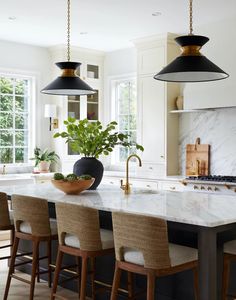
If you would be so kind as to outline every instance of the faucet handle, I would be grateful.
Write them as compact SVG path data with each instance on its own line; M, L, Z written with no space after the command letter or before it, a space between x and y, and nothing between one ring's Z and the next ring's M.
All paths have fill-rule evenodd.
M124 190L125 186L123 183L123 179L121 179L120 182L120 188Z

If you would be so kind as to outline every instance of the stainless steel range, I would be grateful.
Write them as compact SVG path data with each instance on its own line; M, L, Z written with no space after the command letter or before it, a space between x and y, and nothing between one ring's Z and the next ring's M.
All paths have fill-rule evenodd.
M218 193L222 193L227 194L236 195L236 176L225 176L215 175L212 175L208 176L192 176L188 177L184 180L182 182L185 186L185 190L196 191L201 192Z

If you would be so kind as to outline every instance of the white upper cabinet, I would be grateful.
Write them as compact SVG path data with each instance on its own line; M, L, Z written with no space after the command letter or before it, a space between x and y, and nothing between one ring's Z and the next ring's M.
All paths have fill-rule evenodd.
M171 84L155 80L153 76L158 72L179 54L179 49L173 40L174 35L168 34L164 36L158 36L136 40L134 42L137 48L138 54L138 99L139 115L141 126L139 139L145 150L142 155L144 165L147 170L153 170L153 176L157 176L174 175L178 174L178 116L169 113L170 110L175 109L175 102L176 98L179 94L179 84Z

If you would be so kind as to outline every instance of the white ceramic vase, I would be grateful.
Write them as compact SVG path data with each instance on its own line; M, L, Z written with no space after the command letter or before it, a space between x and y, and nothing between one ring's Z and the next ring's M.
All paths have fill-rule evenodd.
M47 173L49 172L49 168L51 163L47 161L42 161L38 164L38 168L41 174L42 173Z

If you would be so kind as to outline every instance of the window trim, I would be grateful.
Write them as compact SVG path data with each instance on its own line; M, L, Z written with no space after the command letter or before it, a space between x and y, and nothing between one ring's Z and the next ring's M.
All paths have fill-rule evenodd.
M3 77L17 78L26 79L30 81L30 90L29 94L28 111L28 142L29 140L28 147L28 162L24 163L6 163L7 166L11 167L28 166L32 166L33 163L29 160L33 155L36 142L36 99L38 96L38 92L36 88L36 84L37 86L39 82L39 73L35 72L30 72L22 70L16 70L12 69L0 68L0 76Z
M118 113L118 106L116 102L117 99L116 94L115 86L120 82L122 81L135 80L136 84L136 89L137 87L137 74L135 73L128 73L123 75L115 76L111 76L109 79L110 82L109 87L109 93L111 101L110 104L110 120L116 120ZM117 159L118 155L117 147L116 147L110 156L110 164L109 169L112 170L124 170L125 162L121 162ZM138 137L138 132L139 126L138 121L139 123L138 114L139 107L138 104L138 92L137 95L137 99L136 97L137 105L137 130L136 128L137 134L137 139ZM131 162L132 166L133 162Z

